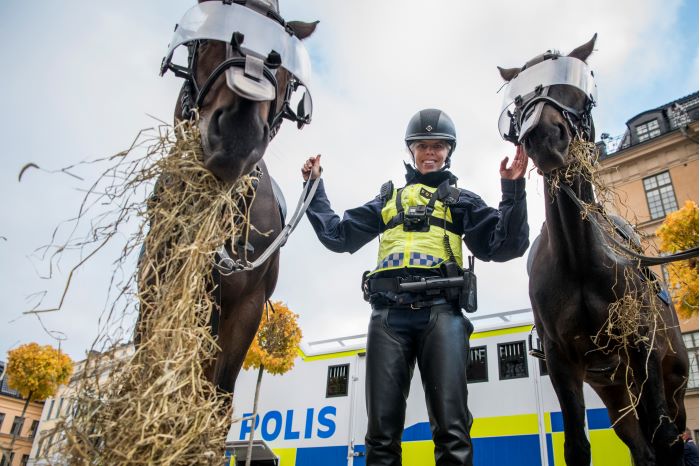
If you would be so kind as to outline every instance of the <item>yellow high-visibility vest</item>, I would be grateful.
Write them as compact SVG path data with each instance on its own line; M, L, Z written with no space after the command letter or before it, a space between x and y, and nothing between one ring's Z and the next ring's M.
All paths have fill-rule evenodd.
M374 274L381 271L399 269L407 267L412 268L430 269L439 267L441 263L449 259L444 243L444 237L446 233L454 257L458 265L462 268L462 242L461 235L456 232L461 231L461 226L453 225L450 209L443 201L437 200L434 205L434 209L430 215L430 230L425 232L404 231L403 223L397 223L391 227L390 223L398 214L397 201L396 197L400 190L400 202L405 214L409 206L428 205L430 199L437 188L421 184L411 184L399 190L394 188L391 198L385 203L381 213L384 225L390 225L381 236L376 269L370 273ZM447 225L447 229L443 229L443 225Z

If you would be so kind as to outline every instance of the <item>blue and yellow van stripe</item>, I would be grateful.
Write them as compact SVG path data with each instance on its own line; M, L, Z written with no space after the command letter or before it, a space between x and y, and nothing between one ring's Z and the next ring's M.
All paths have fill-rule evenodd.
M474 449L474 466L490 466L507 464L511 466L524 466L543 465L540 450L537 415L533 414L475 418L471 432ZM624 466L631 465L631 459L627 448L617 437L612 429L606 409L587 409L587 419L591 444L592 462L593 466ZM273 449L280 458L280 466L312 466L321 464L329 466L346 466L348 450L346 444L337 446L288 448ZM432 434L428 422L421 422L406 428L402 437L403 457L403 466L424 466L434 465ZM565 466L564 455L564 434L562 412L547 412L544 419L547 447L547 466ZM365 466L364 445L356 445L355 452L361 455L354 458L353 466Z

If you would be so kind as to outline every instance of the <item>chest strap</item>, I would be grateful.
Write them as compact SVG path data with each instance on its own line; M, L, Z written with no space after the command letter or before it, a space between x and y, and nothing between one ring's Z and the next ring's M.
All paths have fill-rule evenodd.
M445 219L433 216L432 214L435 204L438 200L442 201L447 209L449 205L456 203L459 197L459 189L449 186L449 181L447 180L438 186L436 190L432 193L431 197L426 207L429 216L428 221L431 226L437 226L461 237L462 232L460 228ZM404 208L401 199L401 195L404 188L400 188L397 192L395 201L397 213L386 225L386 231L404 224Z

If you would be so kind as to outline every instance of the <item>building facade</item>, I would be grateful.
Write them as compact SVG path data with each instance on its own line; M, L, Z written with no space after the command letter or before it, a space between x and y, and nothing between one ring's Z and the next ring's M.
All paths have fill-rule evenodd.
M23 417L22 412L27 400L22 398L17 391L10 389L7 383L7 377L1 377L0 382L0 448L4 451L8 449L12 441L13 435L17 436L8 460L7 454L0 457L0 466L27 466L33 442L36 436L44 403L33 401L29 403ZM5 364L0 361L0 374L4 374Z
M622 216L635 226L643 237L647 255L658 255L658 241L655 233L668 214L682 207L686 201L698 202L698 92L646 111L626 121L627 131L615 139L604 133L597 145L600 151L600 164L599 173L606 186L613 188L615 195L607 206L608 210ZM686 398L687 425L698 439L698 316L681 320L681 329L690 360L690 374ZM667 276L661 267L655 271L662 277Z
M116 362L131 356L135 350L131 344L117 346L103 353L92 351L88 358L75 364L73 375L68 384L59 387L54 397L47 399L40 414L41 421L38 426L36 437L29 459L28 466L34 466L54 464L62 464L60 452L64 438L62 433L56 429L58 423L70 417L76 408L77 391L80 386L81 378L94 376L98 372L101 383L106 381L113 366Z

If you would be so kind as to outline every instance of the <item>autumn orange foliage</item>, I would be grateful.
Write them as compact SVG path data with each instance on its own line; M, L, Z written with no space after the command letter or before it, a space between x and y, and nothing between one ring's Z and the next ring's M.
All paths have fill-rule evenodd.
M18 391L23 398L33 400L43 400L55 395L59 385L67 384L73 371L73 362L66 354L48 345L41 346L36 343L28 343L8 352L8 358L6 370L8 384L10 388Z
M683 208L668 215L656 233L661 241L660 248L662 252L674 253L698 246L698 223L699 219L698 212L698 205L691 201L686 201ZM682 316L689 317L698 314L698 261L696 257L692 259L672 263L667 266L670 283L670 289L677 312Z
M297 354L297 348L303 335L297 323L298 315L289 310L286 304L280 301L275 301L271 307L275 310L269 309L264 310L260 325L252 344L248 351L243 365L245 369L262 367L271 374L284 374L292 368Z

